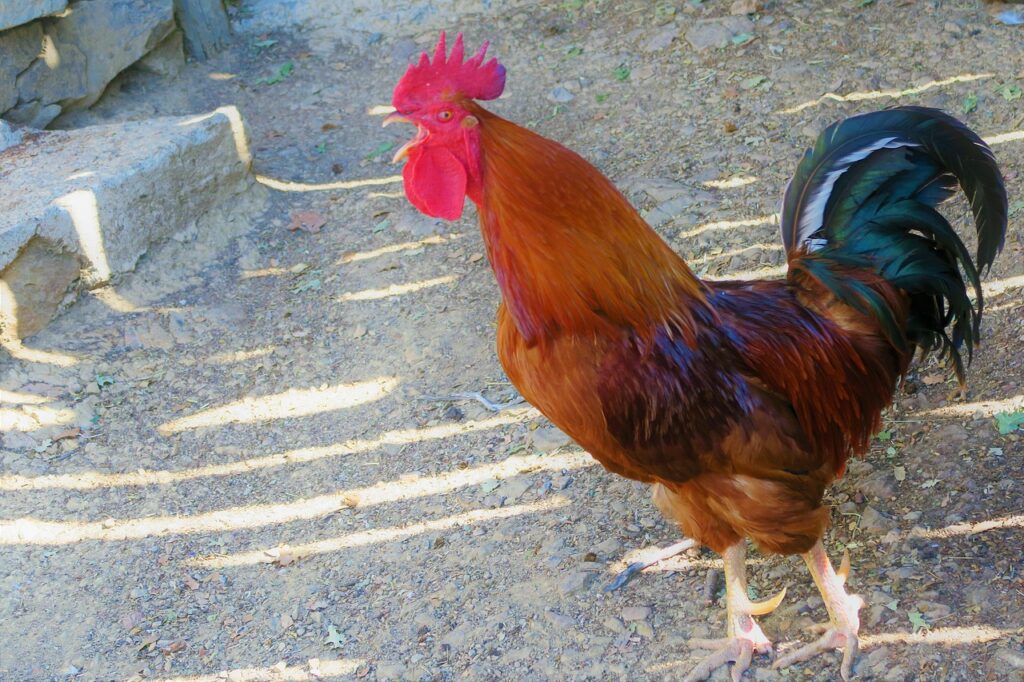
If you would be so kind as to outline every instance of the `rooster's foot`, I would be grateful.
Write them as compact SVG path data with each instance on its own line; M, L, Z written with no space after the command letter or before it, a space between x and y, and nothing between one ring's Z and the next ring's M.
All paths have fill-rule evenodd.
M728 636L723 639L695 639L688 642L691 647L702 649L713 649L714 652L701 661L684 679L689 682L706 679L717 669L732 662L731 677L734 682L738 682L749 667L754 654L771 654L773 650L772 644L753 617L768 614L775 610L785 597L785 589L771 599L755 602L748 599L745 571L745 544L741 542L726 549L723 555L726 593Z
M702 649L712 649L716 650L705 658L684 678L684 682L694 682L707 679L714 671L728 663L732 663L731 677L734 682L739 682L750 665L754 654L771 654L773 649L771 643L755 623L753 629L742 636L720 639L695 639L688 642L691 647Z
M804 557L829 613L831 623L819 639L781 657L775 662L774 667L779 668L807 660L819 654L838 648L844 649L840 675L848 681L852 675L853 664L859 651L859 609L864 605L860 596L848 594L844 587L849 571L849 557L845 554L839 571L834 571L820 540Z
M778 668L783 668L796 663L806 661L820 654L836 649L843 649L843 658L841 666L841 675L844 680L849 680L852 675L853 663L859 651L859 640L856 630L851 628L841 629L831 626L819 639L812 643L804 646L777 659L773 667Z

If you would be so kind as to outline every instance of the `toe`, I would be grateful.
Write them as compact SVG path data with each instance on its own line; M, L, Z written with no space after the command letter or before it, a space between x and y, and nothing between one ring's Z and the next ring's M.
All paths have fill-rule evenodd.
M750 666L752 659L754 648L753 644L746 640L736 640L739 650L735 658L731 673L732 682L740 682L743 675Z

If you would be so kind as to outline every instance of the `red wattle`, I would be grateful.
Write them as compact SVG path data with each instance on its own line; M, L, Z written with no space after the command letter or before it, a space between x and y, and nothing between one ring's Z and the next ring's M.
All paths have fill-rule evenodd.
M453 153L442 147L431 147L425 148L421 146L410 150L408 162L403 169L404 188L409 201L422 212L430 216L450 220L456 220L462 215L467 187L467 173L462 163Z

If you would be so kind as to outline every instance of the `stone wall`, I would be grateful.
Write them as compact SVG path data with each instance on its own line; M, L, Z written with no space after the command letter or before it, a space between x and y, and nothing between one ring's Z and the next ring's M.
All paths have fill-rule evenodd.
M109 83L123 70L155 51L183 63L182 38L175 19L189 16L189 8L201 6L209 13L211 7L223 11L218 0L17 0L0 3L0 116L10 122L35 128L45 128L63 113L88 107L97 101Z

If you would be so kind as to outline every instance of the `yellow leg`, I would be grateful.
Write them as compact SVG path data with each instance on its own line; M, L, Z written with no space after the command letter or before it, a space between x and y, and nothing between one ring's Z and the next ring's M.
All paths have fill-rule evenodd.
M785 596L785 588L773 598L760 602L751 602L747 596L745 561L746 553L745 540L726 549L723 555L726 592L727 618L727 637L722 639L694 639L689 642L691 647L716 650L690 672L683 682L694 682L705 679L717 668L732 662L731 678L738 682L748 668L755 653L771 653L772 645L752 616L768 614L777 608Z
M849 680L852 674L852 667L859 650L859 609L864 605L860 596L847 594L844 585L849 569L848 557L845 556L839 571L835 572L820 541L803 557L820 592L832 623L818 640L778 659L773 667L780 668L809 659L821 653L838 648L844 649L841 673L844 680Z

